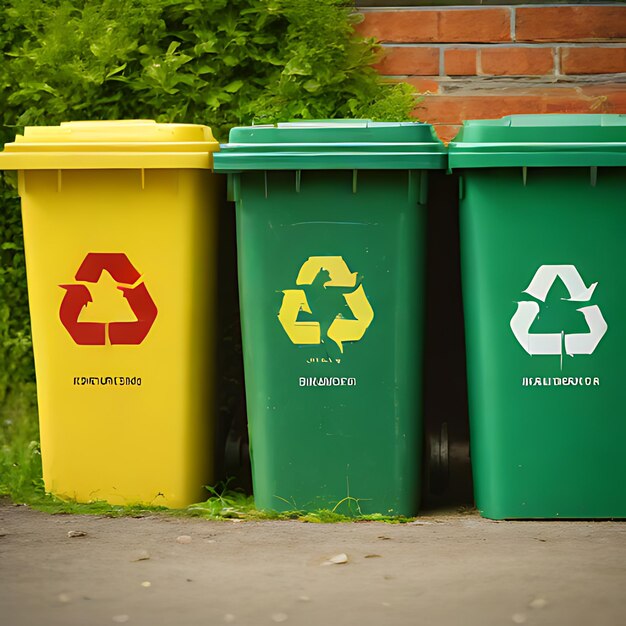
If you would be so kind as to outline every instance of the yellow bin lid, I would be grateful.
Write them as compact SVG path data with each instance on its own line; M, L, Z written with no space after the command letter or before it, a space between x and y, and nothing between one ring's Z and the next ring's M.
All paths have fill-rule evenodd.
M18 135L14 142L5 144L4 151L0 153L0 169L11 170L83 169L170 169L177 168L210 169L212 165L212 153L219 149L219 144L214 138L210 128L202 125L157 123L153 120L125 120L121 121L67 122L56 126L26 127L23 135Z

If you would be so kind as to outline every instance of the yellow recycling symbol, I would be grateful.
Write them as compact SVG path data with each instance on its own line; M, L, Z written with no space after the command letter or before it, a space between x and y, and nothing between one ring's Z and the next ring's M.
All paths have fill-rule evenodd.
M357 288L357 273L351 273L342 256L310 256L300 268L296 281L297 285L313 285L325 272L329 279L320 284L325 288L329 287L356 288L355 291L341 294L355 319L344 319L340 313L336 315L326 331L326 336L337 344L341 352L343 352L343 342L360 340L373 320L374 313L361 284ZM289 289L283 291L284 296L278 316L279 321L292 342L296 344L316 345L322 343L322 325L316 321L297 321L300 311L312 314L305 290L301 289Z

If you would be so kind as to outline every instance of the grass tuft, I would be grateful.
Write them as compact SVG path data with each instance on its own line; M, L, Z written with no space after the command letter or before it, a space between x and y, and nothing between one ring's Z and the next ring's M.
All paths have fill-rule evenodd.
M23 384L19 389L11 391L0 406L0 496L9 496L16 504L32 504L44 495L36 404L36 391L34 383Z
M253 496L229 489L228 482L217 487L206 487L209 495L206 501L194 504L184 509L169 509L164 507L140 505L112 505L103 501L83 503L62 499L46 493L43 482L36 401L35 384L26 384L16 392L10 394L0 406L0 497L9 497L15 504L26 504L35 509L52 514L71 514L94 515L111 517L160 515L199 518L213 520L295 520L311 523L343 523L359 521L380 521L390 523L405 523L414 518L387 516L379 514L362 515L357 498L347 497L337 503L333 509L322 509L308 512L296 509L282 512L256 510ZM350 516L337 512L340 507L349 510Z

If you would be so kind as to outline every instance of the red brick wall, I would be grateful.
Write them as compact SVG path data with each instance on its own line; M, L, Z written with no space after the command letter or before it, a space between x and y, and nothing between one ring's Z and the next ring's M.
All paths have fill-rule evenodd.
M550 6L462 6L399 8L361 8L365 20L357 27L362 34L375 37L383 43L385 54L377 67L384 75L401 78L415 85L424 95L414 111L417 118L436 125L441 136L449 140L464 119L497 117L519 113L626 113L626 4Z

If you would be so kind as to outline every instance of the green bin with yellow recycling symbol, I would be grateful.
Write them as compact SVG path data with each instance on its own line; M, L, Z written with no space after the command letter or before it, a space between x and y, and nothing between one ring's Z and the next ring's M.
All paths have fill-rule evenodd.
M421 387L424 233L428 170L446 168L446 151L427 124L334 120L235 128L214 162L215 171L229 173L231 198L236 202L240 293L245 377L254 492L257 508L281 511L331 509L344 514L414 515L418 508L421 458Z

